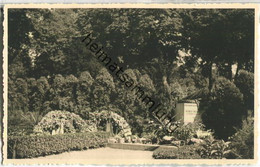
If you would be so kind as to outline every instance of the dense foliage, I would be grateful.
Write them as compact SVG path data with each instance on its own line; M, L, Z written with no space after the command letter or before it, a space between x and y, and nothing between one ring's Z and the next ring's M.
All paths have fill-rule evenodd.
M231 147L233 155L231 158L251 159L255 158L254 157L254 120L252 116L247 117L249 118L243 120L241 129L237 129L237 132L232 136L230 140L231 142Z
M254 9L122 9L112 9L8 9L8 18L8 45L8 135L29 134L33 132L33 127L38 124L44 115L53 110L63 110L77 114L84 120L90 119L91 113L102 110L113 111L124 118L132 129L132 133L140 136L150 134L152 139L157 135L162 136L165 132L159 128L158 122L150 113L134 92L127 91L119 81L114 78L106 68L96 60L90 51L85 48L81 41L87 33L92 32L93 37L99 46L103 46L105 52L115 60L131 78L143 88L147 94L163 106L163 110L173 116L175 112L175 105L179 99L185 98L201 99L199 111L206 129L212 129L218 138L226 139L236 132L234 127L241 128L242 120L246 115L247 110L253 110L254 101ZM190 138L190 134L185 132L184 138Z
M204 159L220 159L229 157L230 153L231 155L231 150L229 144L230 146L230 142L226 142L223 140L215 140L211 138L207 138L204 142L200 144L200 147L202 147L196 150L198 151L200 156Z
M153 153L153 157L156 159L207 159L215 159L230 158L230 155L234 154L231 152L230 142L225 142L222 140L215 140L211 138L206 138L202 143L198 144L187 145L181 146L177 148L160 148L156 149Z
M106 145L109 134L104 132L90 132L88 133L74 133L59 135L47 135L25 136L12 136L8 137L8 158L29 158L48 155L55 154L73 150L82 150L91 148L95 148L102 147Z
M202 114L202 119L207 128L214 130L214 134L219 138L226 139L230 136L235 133L235 128L241 125L242 118L246 115L246 110L243 104L243 95L240 91L235 85L234 83L223 77L218 77L213 86L213 90L210 98L206 97L203 98L200 105L200 109L203 113Z
M180 126L173 132L173 136L178 140L184 140L182 141L187 142L192 138L193 138L198 134L196 133L200 130L204 130L204 128L203 124L199 123L188 123L190 124Z
M60 131L62 128L62 132L60 133L68 133L83 132L87 132L96 131L96 126L93 124L84 120L79 116L73 113L72 113L65 111L52 111L48 113L47 113L38 124L34 127L34 131L35 133L52 134L53 132L54 131L59 129Z
M236 78L235 79L235 85L238 87L240 91L243 95L243 100L245 107L249 110L254 110L254 74L250 72L244 70L240 70Z
M112 123L112 125L115 129L112 128L112 131L117 135L123 137L131 136L132 135L131 128L124 118L116 113L112 112L113 111L101 110L103 111L98 111L91 113L90 121L95 122L96 122L96 126L99 126L102 121L104 121L107 123Z

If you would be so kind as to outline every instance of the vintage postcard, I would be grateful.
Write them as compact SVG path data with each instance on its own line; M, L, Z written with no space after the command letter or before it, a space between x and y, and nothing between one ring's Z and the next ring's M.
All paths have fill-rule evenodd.
M257 32L259 21L259 10L257 4L215 4L191 5L173 4L104 4L100 5L80 4L56 5L46 4L4 5L4 50L3 55L4 83L3 154L4 164L160 164L255 164L257 160L257 99L257 62Z

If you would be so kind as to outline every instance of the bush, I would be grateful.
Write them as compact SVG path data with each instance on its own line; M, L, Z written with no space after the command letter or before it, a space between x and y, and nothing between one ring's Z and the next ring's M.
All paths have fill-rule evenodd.
M8 137L8 158L29 158L48 155L61 153L72 150L81 150L91 148L96 148L101 147L106 145L108 137L109 137L108 133L102 132L90 132L86 133L76 133L72 134L54 135L46 135L24 136L12 136Z
M92 118L90 119L94 120L92 119L98 120L99 124L98 122L99 125L101 121L104 120L107 122L109 120L111 120L112 124L116 126L119 131L120 132L116 133L118 135L122 137L132 136L131 128L124 118L118 114L114 112L105 110L100 110L102 111L97 111L93 113L91 113Z
M222 140L214 140L213 138L209 138L205 140L204 141L201 145L200 143L201 148L197 150L202 158L205 159L218 159L227 158L230 154L231 153L230 146L230 142L226 142Z
M202 118L203 122L208 129L212 129L214 131L214 135L218 138L222 139L226 139L235 133L234 127L240 126L242 121L242 117L246 114L243 103L243 96L237 87L230 81L220 76L215 82L214 86L212 91L211 98L204 97L200 104L200 109L199 109L202 114Z
M198 149L198 145L187 145L177 148L160 148L156 149L153 153L153 158L158 159L201 159L201 158L197 151Z
M254 74L250 72L248 72L244 70L240 70L238 75L236 79L235 78L235 83L236 85L239 89L243 95L244 104L245 104L247 109L249 110L253 110L254 108Z
M86 132L94 131L96 130L95 125L91 124L88 122L82 119L80 116L70 112L66 111L54 110L56 111L52 111L46 114L43 118L34 128L34 132L37 133L43 133L52 134L53 131L58 129L59 128L64 127L64 133Z
M198 130L204 130L204 125L200 123L190 123L186 125L182 125L177 128L176 129L173 133L173 136L178 140L182 140L186 142L188 142L188 140L196 136Z
M254 157L254 121L252 117L250 115L247 119L243 120L242 127L241 129L237 130L237 131L231 138L231 149L235 156L234 158L251 159L255 158Z
M32 133L33 133L33 127L39 122L42 117L42 114L39 112L24 112L21 110L15 110L9 111L8 109L8 136L15 135L15 136L22 135L28 135Z
M158 149L154 151L152 156L154 157L152 158L159 159L179 159L177 158L178 154L178 151L174 149Z

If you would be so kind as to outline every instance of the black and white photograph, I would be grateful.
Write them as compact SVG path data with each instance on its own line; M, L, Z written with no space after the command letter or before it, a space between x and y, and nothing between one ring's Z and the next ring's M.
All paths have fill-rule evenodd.
M253 5L211 7L206 5L190 7L182 7L171 5L152 6L102 5L98 7L79 5L40 5L28 6L10 5L4 8L5 15L4 32L5 46L4 62L6 66L4 80L5 93L4 108L4 159L7 164L13 162L47 164L45 163L82 164L159 164L189 163L198 162L203 164L213 159L215 164L229 162L250 163L255 162L257 153L256 146L255 82L256 50L256 16L257 8Z

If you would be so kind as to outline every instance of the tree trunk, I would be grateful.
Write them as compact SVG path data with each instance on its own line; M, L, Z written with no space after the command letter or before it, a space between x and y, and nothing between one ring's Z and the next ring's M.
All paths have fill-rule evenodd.
M212 64L214 63L210 62L209 65L209 77L208 75L209 79L209 86L208 84L209 93L211 94L213 86L213 82L212 71Z
M12 158L15 159L16 159L16 140L13 147L13 153Z

